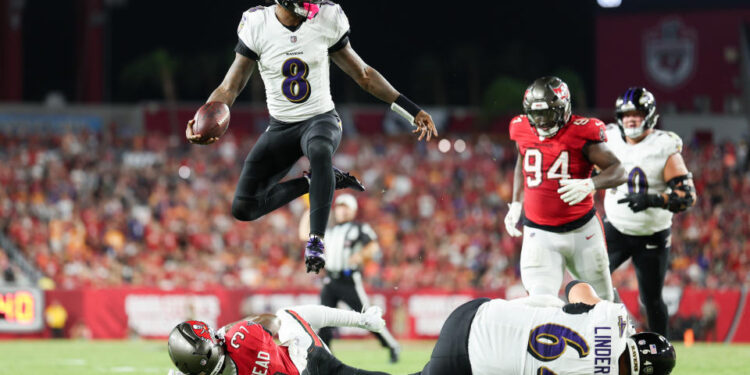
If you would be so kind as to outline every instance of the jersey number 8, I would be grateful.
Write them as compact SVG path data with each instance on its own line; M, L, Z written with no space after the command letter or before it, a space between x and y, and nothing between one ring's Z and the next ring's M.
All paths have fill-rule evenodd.
M286 78L282 83L282 92L289 101L295 103L302 103L308 100L311 92L311 87L309 81L306 79L309 73L309 65L300 59L295 57L286 60L282 66L282 75Z
M542 152L538 149L530 148L526 150L524 157L524 170L527 174L526 179L526 183L527 187L536 187L542 184ZM568 151L561 151L561 152L547 172L546 178L549 180L556 179L568 179L571 177L569 173L569 155Z

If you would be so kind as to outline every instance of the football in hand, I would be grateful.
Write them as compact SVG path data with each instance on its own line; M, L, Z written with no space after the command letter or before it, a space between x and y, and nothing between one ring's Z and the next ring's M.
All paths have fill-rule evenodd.
M208 102L199 108L194 117L195 122L193 125L193 134L200 135L206 139L223 136L222 135L227 131L230 120L230 113L229 108L225 103L219 102Z

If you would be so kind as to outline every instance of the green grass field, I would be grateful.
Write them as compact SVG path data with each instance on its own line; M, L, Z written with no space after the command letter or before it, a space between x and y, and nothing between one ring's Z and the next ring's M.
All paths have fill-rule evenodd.
M170 366L165 341L83 341L14 340L0 342L0 374L16 375L35 374L74 375L103 374L166 374ZM679 375L729 375L750 374L750 345L699 344L689 348L677 346L678 364L674 374ZM404 374L420 370L428 358L432 347L432 342L426 341L403 342L404 349L400 363L393 365L387 363L387 351L380 348L374 340L339 341L334 342L334 352L345 363L363 368L388 372L394 374Z

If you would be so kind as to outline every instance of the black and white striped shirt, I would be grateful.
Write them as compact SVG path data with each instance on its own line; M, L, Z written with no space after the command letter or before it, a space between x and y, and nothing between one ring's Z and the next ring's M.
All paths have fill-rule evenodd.
M351 255L359 251L370 242L376 240L377 236L372 228L369 224L351 221L349 222L341 223L327 229L325 235L326 270L330 272L343 272L348 270L353 271L358 270L359 265L354 264L350 264L349 259Z

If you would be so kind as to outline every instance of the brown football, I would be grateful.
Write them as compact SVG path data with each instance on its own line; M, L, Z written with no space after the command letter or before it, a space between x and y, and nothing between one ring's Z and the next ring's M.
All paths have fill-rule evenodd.
M230 120L230 113L229 108L225 103L219 102L208 102L199 108L194 117L195 123L193 126L193 130L194 134L202 136L206 138L220 137L227 131Z

